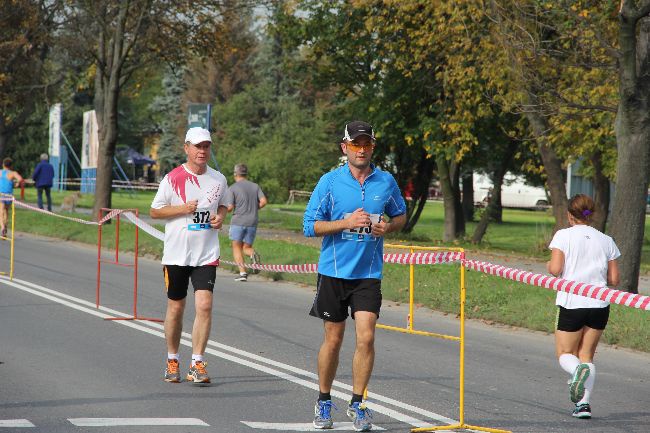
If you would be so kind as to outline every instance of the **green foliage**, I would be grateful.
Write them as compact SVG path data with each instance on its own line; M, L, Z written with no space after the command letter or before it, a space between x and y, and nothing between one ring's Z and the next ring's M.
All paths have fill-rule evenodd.
M563 1L553 2L499 0L484 12L494 18L489 37L495 45L493 53L501 52L501 72L490 68L488 77L509 80L509 85L499 87L494 96L495 100L514 109L518 104L523 111L536 111L547 119L549 125L548 136L549 142L560 157L570 162L582 156L587 167L584 174L588 175L593 173L590 167L592 156L597 155L606 176L613 179L616 163L616 147L614 126L618 96L618 84L615 72L617 59L616 46L618 21L614 18L620 2ZM539 104L530 106L531 93Z
M55 39L56 30L60 23L57 15L63 7L63 2L56 0L45 2L37 2L28 0L0 1L0 156L5 156L7 146L12 146L14 151L21 139L12 140L19 131L28 124L39 103L43 105L42 98L50 95L54 79L48 75L48 57ZM19 165L24 170L25 166Z
M170 90L164 88L167 68L161 68L161 65L152 65L135 72L133 77L126 85L122 94L118 111L120 129L119 144L133 148L140 152L143 152L143 142L145 137L158 133L163 130L160 123L168 118L174 118L173 111L160 112L160 108L155 105L154 100L168 96L165 92ZM177 106L176 110L180 114L183 107Z
M218 145L217 158L225 175L232 176L232 169L236 163L246 163L249 167L250 179L259 184L271 202L281 202L286 200L291 189L311 190L322 175L334 166L340 153L337 147L327 135L328 126L321 111L298 93L295 77L275 74L283 57L290 58L296 54L281 52L281 57L276 57L278 47L272 39L263 41L260 51L249 61L257 67L254 82L224 103L216 105L213 111L217 127Z
M61 130L64 136L61 137L61 146L66 148L69 154L68 171L68 178L80 178L80 167L71 154L66 143L66 137L77 157L81 158L83 112L93 109L91 90L88 86L87 78L80 70L80 65L74 65L70 64L71 68L65 71L60 84L52 89L49 101L45 100L37 101L24 126L17 131L14 139L9 142L6 149L6 155L15 160L15 167L23 177L30 177L40 158L40 154L48 152L49 146L49 111L51 107L46 104L62 103L62 123ZM66 60L60 57L61 53L55 51L49 62L57 64L50 69L57 69L62 68L62 63Z
M167 67L162 78L162 94L153 98L149 108L157 122L155 129L161 131L160 142L158 152L158 163L161 173L166 173L186 160L181 141L178 136L178 126L182 117L182 109L181 98L185 88L183 79L184 71Z

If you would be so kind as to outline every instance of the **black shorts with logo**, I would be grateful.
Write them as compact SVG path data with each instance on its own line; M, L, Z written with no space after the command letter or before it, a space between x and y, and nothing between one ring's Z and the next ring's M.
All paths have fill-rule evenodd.
M604 330L608 322L610 310L609 306L602 308L589 308L567 309L558 305L557 322L556 329L561 331L574 332L581 330L585 326L598 330Z
M183 300L187 295L190 278L194 291L201 290L206 290L213 291L217 265L211 263L210 265L196 266L163 265L164 280L168 298L174 300Z
M349 307L353 319L356 311L365 311L372 312L379 316L382 299L381 290L381 280L372 278L362 279L343 279L317 274L317 292L309 315L337 323L347 319Z

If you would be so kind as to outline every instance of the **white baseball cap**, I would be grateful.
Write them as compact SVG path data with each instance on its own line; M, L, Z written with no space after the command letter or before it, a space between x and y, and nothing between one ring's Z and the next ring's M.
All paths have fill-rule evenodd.
M188 130L186 134L185 141L195 145L206 141L212 143L210 132L206 129L199 127L193 127Z

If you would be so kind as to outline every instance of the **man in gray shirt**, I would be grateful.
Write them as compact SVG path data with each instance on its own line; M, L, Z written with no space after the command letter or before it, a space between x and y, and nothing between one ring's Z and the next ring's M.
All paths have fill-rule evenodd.
M246 282L248 277L244 263L244 254L250 257L253 264L259 264L260 260L259 255L252 247L255 238L258 221L258 210L262 208L267 204L267 200L259 185L248 180L248 167L241 163L234 166L235 183L230 187L225 201L229 211L234 211L230 224L229 237L232 241L233 257L239 268L239 275L234 281Z

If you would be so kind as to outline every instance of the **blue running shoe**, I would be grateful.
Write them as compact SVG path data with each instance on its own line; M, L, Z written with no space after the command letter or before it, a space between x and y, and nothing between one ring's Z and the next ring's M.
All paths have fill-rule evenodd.
M315 414L313 422L313 426L317 429L329 429L333 428L333 423L331 415L332 406L335 410L339 410L338 409L331 400L318 400L315 406Z
M371 421L372 417L372 412L366 407L365 403L354 402L349 405L347 410L347 414L350 419L353 423L353 427L355 431L361 431L363 432L372 430L372 425Z

